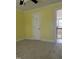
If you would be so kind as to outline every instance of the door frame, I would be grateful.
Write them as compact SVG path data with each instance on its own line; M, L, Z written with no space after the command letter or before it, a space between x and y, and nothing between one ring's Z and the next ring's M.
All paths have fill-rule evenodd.
M32 35L34 40L40 40L40 32L40 28L38 29L39 33L39 34L37 34L36 35L38 35L38 37L39 38L35 37L35 31L34 25L35 27L34 22L34 17L37 17L35 16L39 17L39 28L40 26L40 22L41 18L40 17L40 13L38 12L36 12L32 14Z

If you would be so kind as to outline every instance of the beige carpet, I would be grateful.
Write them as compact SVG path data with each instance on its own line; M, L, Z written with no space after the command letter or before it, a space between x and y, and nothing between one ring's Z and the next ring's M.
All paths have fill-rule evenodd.
M24 41L20 41L16 43L16 53L17 57L21 58L22 59L62 59L62 49L61 44L52 43L39 41L33 40L22 40Z

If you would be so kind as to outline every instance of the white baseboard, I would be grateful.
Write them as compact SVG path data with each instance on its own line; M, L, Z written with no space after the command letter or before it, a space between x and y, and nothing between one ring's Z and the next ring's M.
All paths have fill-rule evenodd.
M31 37L27 37L25 38L21 38L16 40L16 41L27 40L27 39L30 40L36 40ZM55 42L55 40L50 40L42 38L41 39L40 41L49 42Z
M40 41L45 41L50 42L54 42L56 40L50 40L42 38L41 37ZM25 38L23 39L35 40L34 38Z
M32 38L19 38L16 40L17 42L19 41L26 40L24 39L35 40Z
M21 39L16 39L16 43L17 42L25 39L19 38Z
M55 42L55 40L49 40L45 39L47 40L42 40L40 41L49 42Z

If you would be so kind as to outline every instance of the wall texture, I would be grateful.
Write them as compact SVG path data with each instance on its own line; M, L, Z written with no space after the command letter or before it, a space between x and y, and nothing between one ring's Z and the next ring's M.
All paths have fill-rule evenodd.
M16 16L17 16L16 20L17 18L16 24L17 22L17 27L16 25L17 29L16 27L17 31L16 29L17 39L20 38L32 38L33 37L32 28L33 24L32 26L32 22L33 18L32 20L32 14L38 12L41 14L40 25L41 39L42 40L49 41L57 39L56 38L56 10L63 8L62 7L62 3L61 2L53 4L43 7L30 10L27 11L27 10L23 12L24 11L16 11Z
M27 11L24 12L25 19L26 23L26 28L25 26L26 30L25 36L28 38L32 38L33 37L32 33L33 35L32 30L32 19L33 21L32 17L33 13L35 13L39 12L41 14L40 25L41 39L42 40L50 41L56 39L56 10L63 8L62 7L62 3L57 3L53 4L43 7L31 10Z
M24 16L24 12L19 10L16 10L16 39L19 40L22 38L24 38L25 32L24 33L25 29L25 23Z

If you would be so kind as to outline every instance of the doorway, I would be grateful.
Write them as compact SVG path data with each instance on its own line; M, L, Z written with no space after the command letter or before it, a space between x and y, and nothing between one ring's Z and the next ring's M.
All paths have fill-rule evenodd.
M33 32L33 39L38 40L40 40L40 13L35 13L31 16L33 16L32 19L33 17L32 21L33 29L32 28Z
M57 19L56 26L56 38L58 43L62 43L62 9L60 9L56 11L56 21Z

